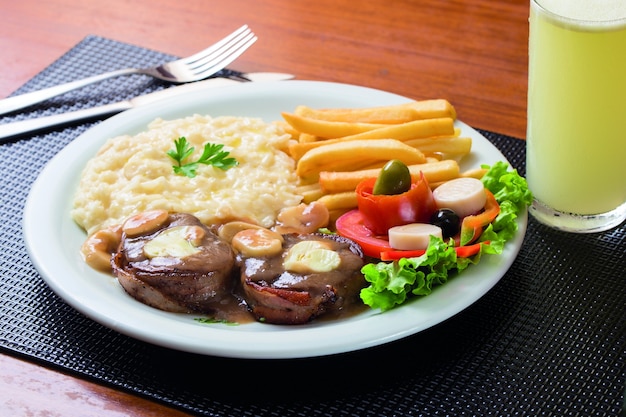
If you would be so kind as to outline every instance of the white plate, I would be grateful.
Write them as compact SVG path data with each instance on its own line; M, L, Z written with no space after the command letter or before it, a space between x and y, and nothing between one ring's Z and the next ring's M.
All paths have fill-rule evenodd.
M29 254L35 266L49 286L70 305L88 317L116 331L144 341L178 350L210 355L243 358L290 358L319 356L358 350L397 340L424 330L449 318L474 303L495 285L510 267L520 249L526 228L526 212L519 220L519 231L514 239L508 243L502 256L484 256L479 265L472 266L429 295L382 314L372 310L348 319L297 326L284 326L253 323L236 326L200 324L193 319L197 316L168 313L144 305L127 295L114 278L90 269L80 258L79 249L87 235L70 218L71 201L81 172L87 160L94 155L107 138L122 134L134 134L146 129L147 124L158 116L167 119L184 117L192 114L229 115L260 117L267 121L280 120L280 111L289 111L302 104L314 107L358 107L394 104L408 101L404 97L373 89L334 83L307 81L283 81L275 83L250 83L182 95L116 115L84 133L55 156L44 169L32 187L26 204L24 216L24 235ZM483 163L492 164L506 158L476 131L462 122L457 122L464 134L473 137L473 149L471 155L462 161L462 169L476 167Z

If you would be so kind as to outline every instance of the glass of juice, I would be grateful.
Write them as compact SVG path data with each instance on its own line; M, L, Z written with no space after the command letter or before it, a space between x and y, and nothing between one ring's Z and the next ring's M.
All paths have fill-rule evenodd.
M608 230L622 223L626 218L626 0L531 0L530 13L527 146L526 179L535 199L530 209L531 214L539 221L557 229L571 232L586 233Z

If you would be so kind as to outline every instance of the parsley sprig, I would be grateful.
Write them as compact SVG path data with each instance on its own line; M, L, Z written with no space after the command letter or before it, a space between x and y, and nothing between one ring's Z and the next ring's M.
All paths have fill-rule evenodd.
M218 144L206 143L202 154L198 160L186 163L183 162L194 152L195 148L191 146L185 137L181 137L174 141L175 149L167 150L167 155L177 162L177 165L173 165L174 172L179 175L184 175L190 178L195 177L197 168L200 164L211 165L222 170L227 170L239 164L236 158L228 157L229 151L222 151L224 144Z
M196 321L203 324L224 324L228 326L237 326L240 324L239 323L226 320L227 319L219 319L212 317L200 317L193 319Z

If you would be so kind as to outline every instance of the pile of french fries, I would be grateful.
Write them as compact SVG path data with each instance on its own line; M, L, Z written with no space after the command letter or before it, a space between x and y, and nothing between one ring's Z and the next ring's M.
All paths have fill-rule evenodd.
M305 202L319 201L326 205L333 219L357 206L355 189L357 184L364 179L378 176L381 169L389 160L398 159L405 163L414 177L423 174L433 188L443 182L462 176L480 177L484 173L480 170L461 173L458 160L471 151L472 138L462 136L459 128L455 127L456 111L449 101L442 99L409 102L404 104L364 108L313 109L304 105L297 106L292 113L283 112L283 127L292 137L288 151L297 164L296 171L300 181L299 191L303 196Z

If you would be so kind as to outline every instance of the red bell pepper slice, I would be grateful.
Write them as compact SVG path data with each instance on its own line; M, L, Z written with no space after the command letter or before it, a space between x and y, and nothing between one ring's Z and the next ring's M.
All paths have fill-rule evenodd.
M460 246L465 246L475 241L479 238L482 233L484 227L493 222L500 212L500 206L492 192L485 188L486 197L487 197L484 209L481 213L475 215L467 216L463 219L461 226L460 239Z
M427 223L431 216L436 210L436 204L430 187L422 172L420 177L411 184L411 189L404 193L392 195L374 195L372 191L377 178L372 178L361 181L356 188L358 209L362 214L364 223L375 235L386 235L388 230L395 226L413 223Z
M421 250L393 250L381 251L380 258L383 261L396 261L402 258L420 257L426 253L426 249ZM471 257L479 253L482 244L487 244L490 242L488 241L478 243L466 246L455 247L454 249L458 257L463 258Z

